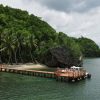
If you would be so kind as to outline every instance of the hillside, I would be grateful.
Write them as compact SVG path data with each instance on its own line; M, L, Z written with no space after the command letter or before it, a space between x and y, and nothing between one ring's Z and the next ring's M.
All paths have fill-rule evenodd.
M72 38L61 32L57 33L49 24L41 19L41 18L34 15L33 14L29 15L27 11L23 11L19 9L14 9L7 6L5 7L2 5L0 5L0 34L1 38L0 40L1 46L0 44L1 59L1 63L19 63L34 62L39 62L45 64L44 62L47 58L48 55L45 55L52 49L53 49L61 47L67 48L65 50L66 54L69 52L69 56L66 60L66 61L70 61L71 65L66 65L69 66L73 65L77 65L81 64L79 62L81 56L82 58L82 53L85 54L85 49L83 53L82 48L82 47L85 48L84 46L79 44L78 41L80 42L80 39L76 41L76 40ZM66 55L65 54L61 53L62 55ZM59 55L56 56L59 58ZM88 56L87 54L84 56ZM92 48L93 50L95 49L93 48ZM82 62L82 59L81 60ZM59 65L59 62L58 63Z
M98 45L92 40L84 37L80 37L82 38L77 39L77 41L79 44L81 48L81 50L85 57L100 57L100 49Z

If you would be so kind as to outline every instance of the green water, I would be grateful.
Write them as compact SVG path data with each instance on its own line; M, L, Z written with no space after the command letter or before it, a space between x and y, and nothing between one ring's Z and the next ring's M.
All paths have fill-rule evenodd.
M73 83L69 83L57 82L53 79L39 78L40 77L27 76L15 74L8 73L4 73L0 72L0 100L100 100L100 60L99 58L97 59L85 59L84 61L84 65L87 70L92 73L92 79L88 80L84 80L79 82Z

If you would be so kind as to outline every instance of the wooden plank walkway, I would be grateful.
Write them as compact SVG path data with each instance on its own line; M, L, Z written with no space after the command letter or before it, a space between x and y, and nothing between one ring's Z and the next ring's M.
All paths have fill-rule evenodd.
M3 72L15 73L19 74L28 75L40 77L51 78L55 78L55 76L54 72L43 71L31 70L22 70L10 68L11 69L7 68L0 68L0 71Z
M57 71L53 72L44 71L30 70L22 70L11 68L9 68L2 66L0 68L1 73L2 72L17 73L18 74L29 75L38 77L51 78L56 79L58 81L65 81L63 82L70 81L75 81L83 79L87 78L86 77L85 73L78 71L67 70L66 72L61 72Z

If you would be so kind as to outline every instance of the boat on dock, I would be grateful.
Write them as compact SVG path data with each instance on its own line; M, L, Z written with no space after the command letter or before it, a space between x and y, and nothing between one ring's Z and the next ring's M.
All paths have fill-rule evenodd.
M83 67L79 67L73 66L72 67L68 69L68 68L63 69L59 68L57 68L57 70L55 72L56 78L57 76L57 80L61 80L64 81L62 80L66 81L70 81L74 82L77 81L88 78L91 78L91 74L89 74Z

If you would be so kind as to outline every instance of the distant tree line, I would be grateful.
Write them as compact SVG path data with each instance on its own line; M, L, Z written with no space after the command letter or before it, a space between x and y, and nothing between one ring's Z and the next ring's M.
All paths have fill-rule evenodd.
M84 56L85 57L100 57L100 49L98 45L92 40L84 37L82 37L77 39L73 38L76 42L77 43L80 45L80 50L81 48L82 53Z
M83 55L87 57L100 57L100 51L99 47L95 44L95 42L89 39L83 37L78 39L74 38L68 36L62 32L57 33L49 24L42 20L38 17L34 15L29 15L27 11L23 11L19 9L14 9L7 6L5 7L2 5L0 5L0 51L1 55L0 60L1 63L18 63L35 62L39 62L45 54L49 49L61 46L65 46L69 48L74 58L80 59L78 58Z

